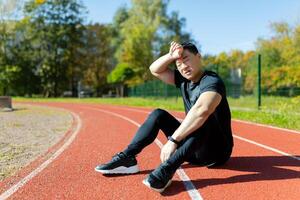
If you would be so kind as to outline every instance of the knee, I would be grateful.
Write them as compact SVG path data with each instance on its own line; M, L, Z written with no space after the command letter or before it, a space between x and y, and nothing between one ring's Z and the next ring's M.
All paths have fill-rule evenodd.
M165 110L161 109L159 109L159 108L154 110L150 113L149 118L155 120L156 121L160 119L166 112Z

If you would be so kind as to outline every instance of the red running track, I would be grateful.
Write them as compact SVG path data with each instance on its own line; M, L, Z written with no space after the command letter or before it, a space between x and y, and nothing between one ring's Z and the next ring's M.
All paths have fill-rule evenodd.
M43 105L52 106L66 109L74 113L74 122L72 128L61 141L34 162L25 167L15 176L0 182L0 199L62 199L191 199L295 199L300 200L300 147L300 133L236 121L232 122L233 130L235 137L235 145L232 157L228 163L222 167L209 169L205 167L194 166L184 163L180 173L175 175L171 186L162 194L151 191L142 184L142 180L160 163L159 157L160 149L157 144L153 143L142 152L137 158L141 170L140 174L121 176L105 176L93 170L96 165L110 160L112 155L124 149L134 135L138 125L143 122L151 110L140 108L91 104L48 103ZM183 118L185 113L177 112L171 112L179 118ZM166 140L161 133L158 138L163 144ZM62 151L53 161L49 161L58 151ZM31 172L39 172L29 176ZM69 141L70 145L66 146ZM64 151L60 150L65 147Z

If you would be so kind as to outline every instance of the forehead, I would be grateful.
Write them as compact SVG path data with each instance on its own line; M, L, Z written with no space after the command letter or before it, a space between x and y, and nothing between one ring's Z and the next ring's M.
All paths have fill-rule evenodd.
M184 55L182 57L186 56L190 56L195 55L188 50L186 49L184 50L182 55Z
M187 50L184 50L182 54L182 57L176 60L176 62L181 62L185 59L190 57L195 56L195 55Z

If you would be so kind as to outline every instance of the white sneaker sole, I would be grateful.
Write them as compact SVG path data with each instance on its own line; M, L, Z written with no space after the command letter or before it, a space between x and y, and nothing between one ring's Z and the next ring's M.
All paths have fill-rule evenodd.
M143 179L143 184L145 185L152 190L156 191L157 192L162 193L172 182L172 180L169 180L167 184L166 184L164 188L159 189L151 187L150 183L145 179L144 181Z
M139 172L139 170L138 165L134 165L136 166L127 167L121 166L111 170L97 170L99 169L95 168L95 171L99 172L103 174L133 174Z

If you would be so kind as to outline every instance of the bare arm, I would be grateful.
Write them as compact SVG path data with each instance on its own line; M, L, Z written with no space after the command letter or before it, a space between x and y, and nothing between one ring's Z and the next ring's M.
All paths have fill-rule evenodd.
M200 95L200 96L185 118L182 122L181 124L173 134L172 136L175 140L180 141L187 137L189 135L202 126L207 119L215 110L221 101L222 98L220 94L216 92L208 91ZM160 155L162 162L163 162L169 158L175 151L177 147L177 146L174 142L168 141L164 146L161 151L161 155Z
M174 85L175 83L174 76L174 72L168 66L175 60L168 54L166 54L155 61L155 62L151 64L150 69L151 73L156 77L168 84L170 84Z
M172 136L175 140L180 141L202 126L207 119L215 110L221 101L222 98L220 94L216 92L210 91L201 94L194 106L191 109L181 124Z
M176 60L178 58L180 58L183 50L180 44L173 42L172 41L170 48L169 53L168 53L154 61L149 68L151 72L153 75L161 80L166 83L174 85L175 84L174 75L174 71L169 68L169 64L170 64Z

